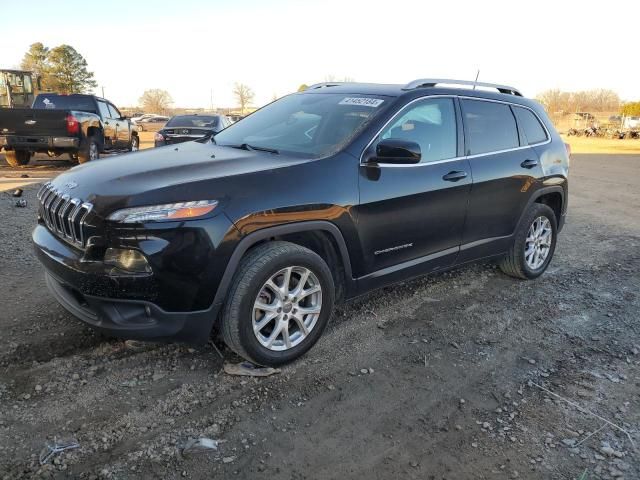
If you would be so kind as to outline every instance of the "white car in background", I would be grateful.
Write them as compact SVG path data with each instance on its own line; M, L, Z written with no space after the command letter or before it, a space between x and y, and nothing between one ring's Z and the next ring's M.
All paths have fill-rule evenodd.
M629 117L624 117L623 123L622 127L624 128L622 129L635 129L640 128L640 117L638 116L627 116Z
M137 125L138 122L144 119L156 116L159 116L156 114L144 114L142 115L133 117L130 119L133 124Z

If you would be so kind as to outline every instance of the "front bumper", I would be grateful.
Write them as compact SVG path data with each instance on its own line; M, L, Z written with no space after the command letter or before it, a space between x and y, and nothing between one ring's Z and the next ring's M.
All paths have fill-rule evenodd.
M213 323L222 305L212 305L208 310L193 312L167 312L151 302L105 298L82 294L79 290L46 271L45 276L47 287L59 303L73 315L94 329L108 335L129 339L154 340L174 340L192 343L205 343L209 337Z
M226 264L214 261L220 240L206 232L225 232L229 222L224 215L200 223L194 221L190 227L172 229L160 224L160 231L128 229L120 238L111 236L110 246L122 248L134 248L144 253L152 267L153 273L137 274L125 273L103 263L100 255L90 248L83 251L65 242L49 231L45 225L39 224L32 234L36 255L45 268L48 287L61 305L75 316L95 329L110 335L126 338L185 341L192 343L206 342L222 305L213 301L218 283L216 274L211 272L211 268L220 268ZM208 241L196 241L205 234Z

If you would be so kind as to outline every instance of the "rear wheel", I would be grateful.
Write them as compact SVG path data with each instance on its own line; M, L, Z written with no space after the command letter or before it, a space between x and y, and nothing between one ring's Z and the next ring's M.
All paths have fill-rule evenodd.
M31 158L31 152L27 151L17 150L12 151L6 151L5 156L6 160L9 165L14 167L27 165Z
M322 258L309 249L287 242L271 242L254 248L242 261L235 276L223 313L221 331L225 343L238 354L257 364L276 366L292 361L307 352L319 339L331 316L334 300L334 284L331 272Z
M540 203L534 203L525 215L515 236L514 242L508 253L500 264L502 271L508 275L518 278L527 279L534 279L541 275L547 268L553 256L555 250L557 231L557 222L554 211L548 206Z
M139 137L136 135L132 135L131 137L131 141L129 146L129 150L130 152L134 152L139 150Z
M94 137L88 137L86 141L85 147L79 151L77 156L79 164L85 163L92 160L96 160L100 158L99 151L99 147L97 142Z

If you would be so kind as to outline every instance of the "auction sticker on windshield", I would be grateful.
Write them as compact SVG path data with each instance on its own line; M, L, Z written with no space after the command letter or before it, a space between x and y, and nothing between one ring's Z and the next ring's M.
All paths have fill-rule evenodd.
M361 97L346 97L338 103L341 105L358 105L372 107L377 107L382 104L385 100L380 99Z

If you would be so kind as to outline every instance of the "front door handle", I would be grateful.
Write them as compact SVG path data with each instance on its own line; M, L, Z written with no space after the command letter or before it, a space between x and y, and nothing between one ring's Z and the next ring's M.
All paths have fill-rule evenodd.
M467 177L467 173L464 171L452 171L442 177L444 181L449 181L456 182L462 179Z
M521 167L524 168L530 169L533 168L538 165L538 161L537 160L527 159L521 163Z

